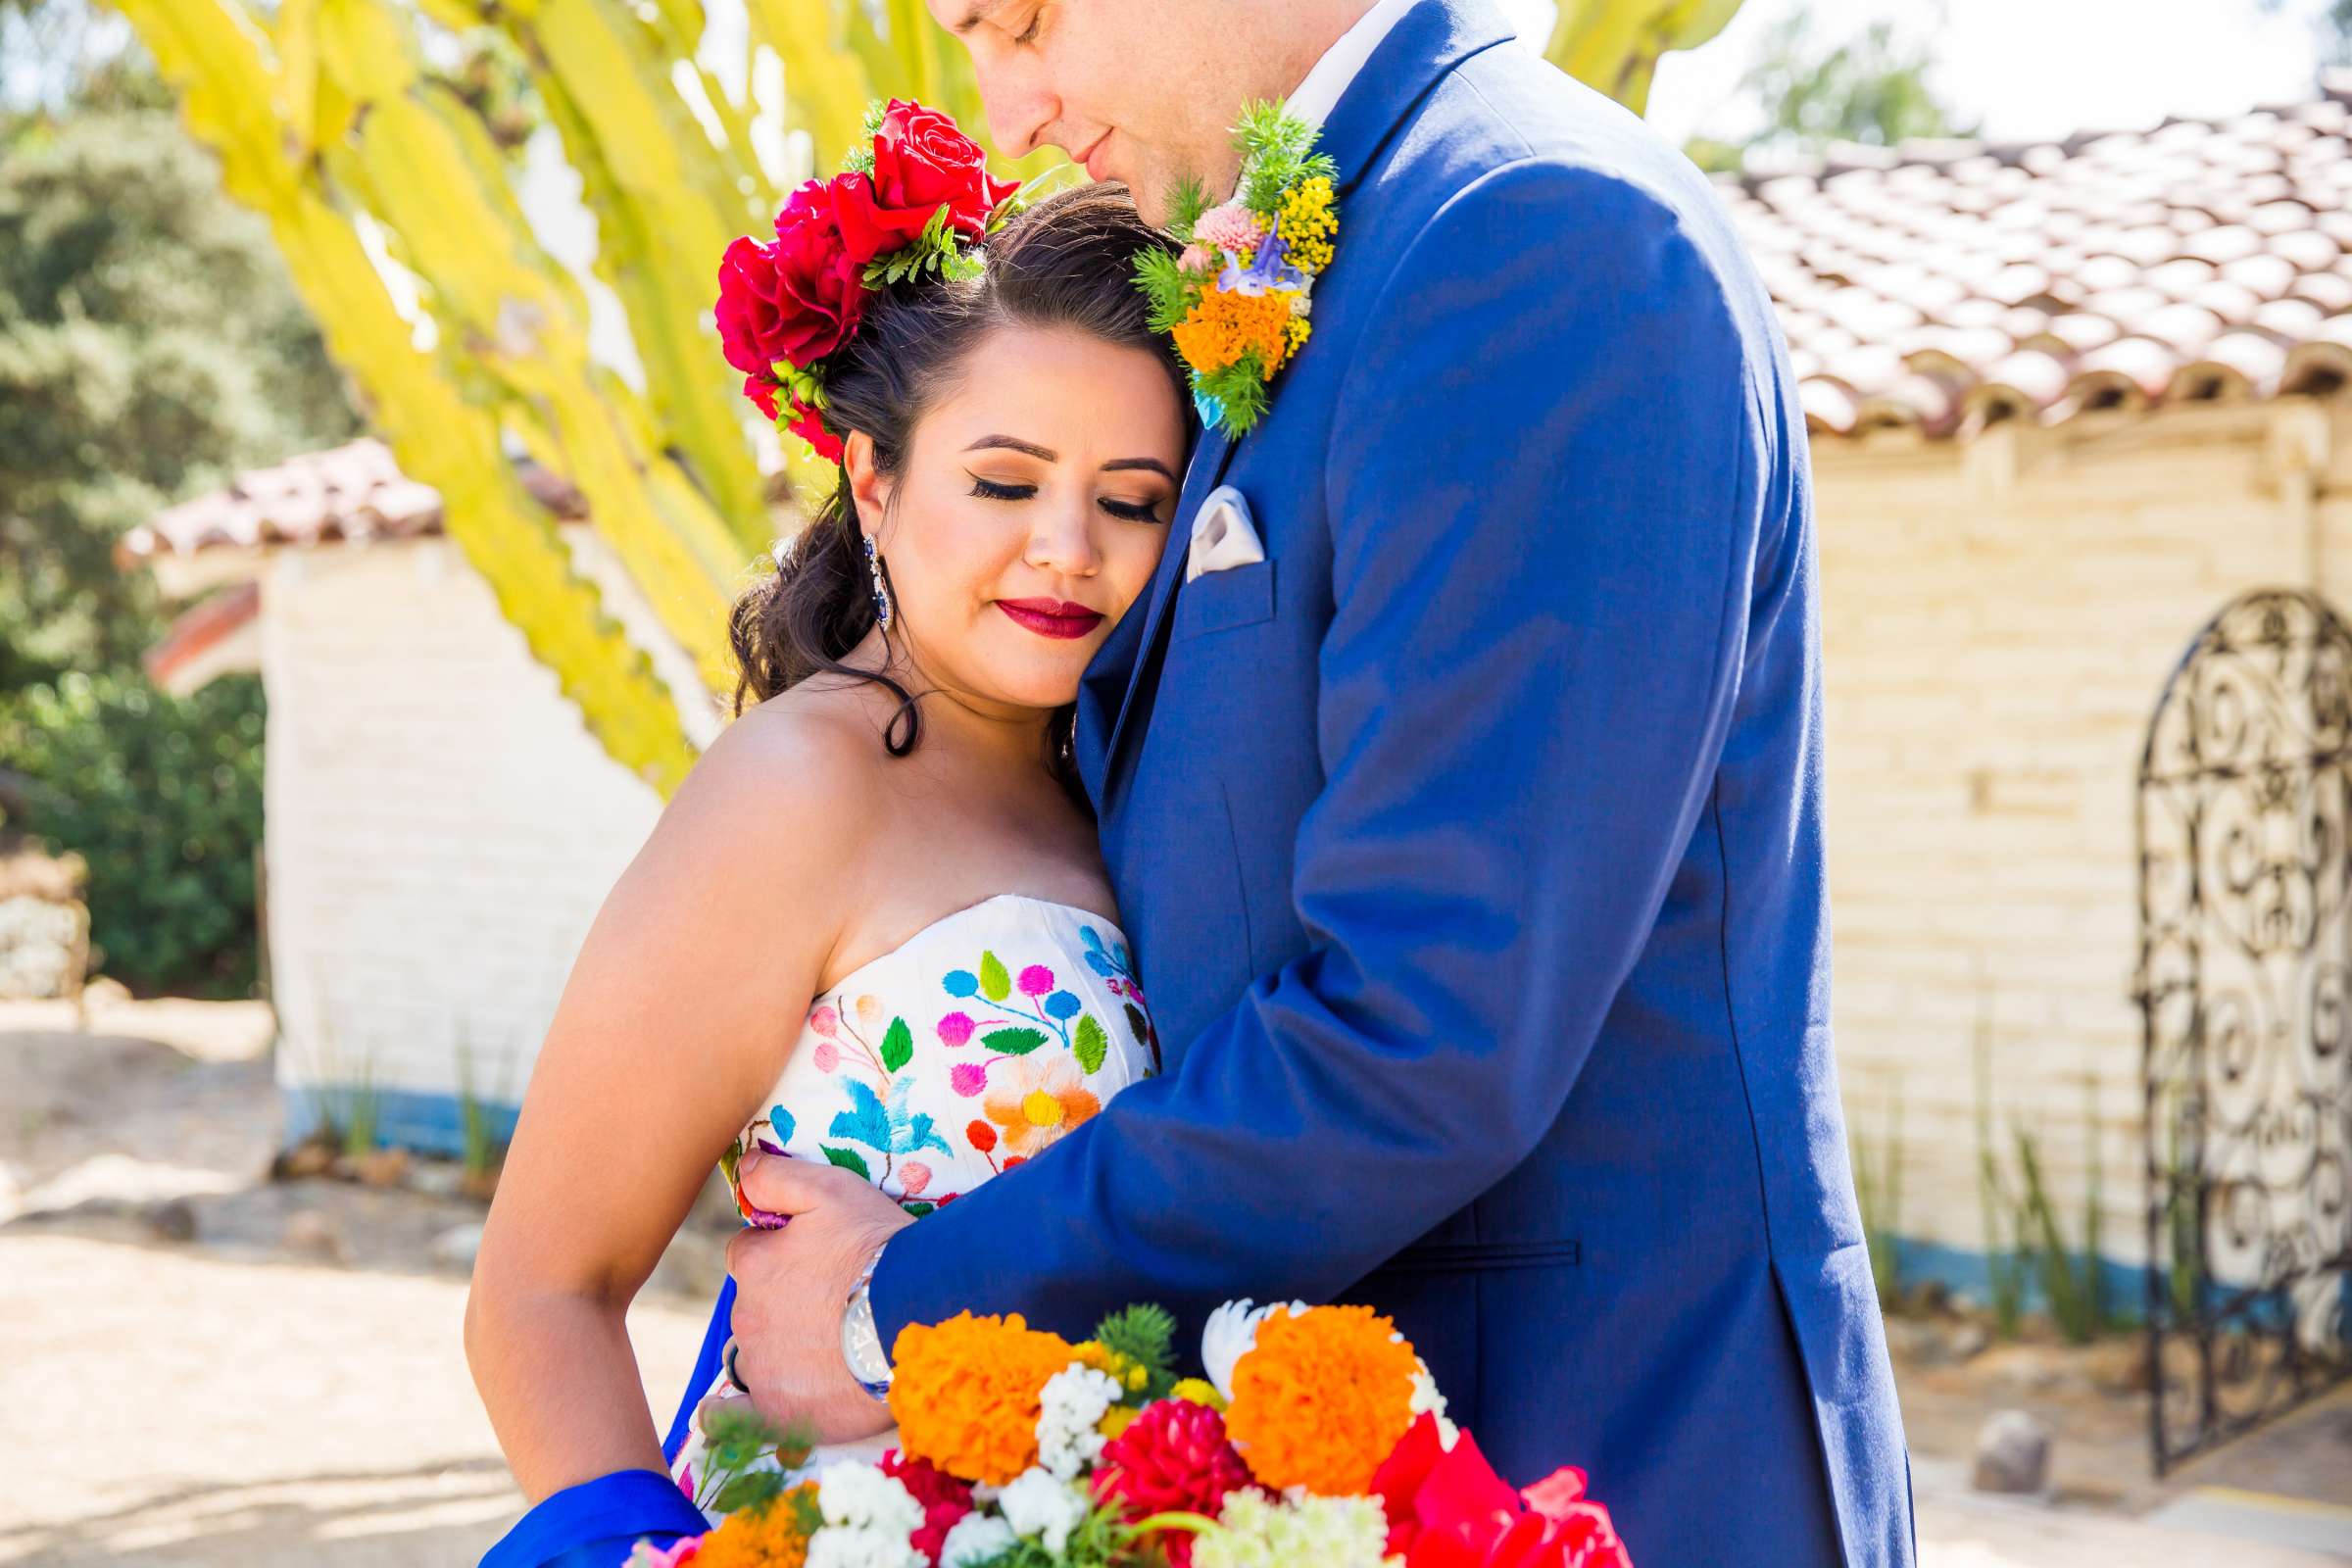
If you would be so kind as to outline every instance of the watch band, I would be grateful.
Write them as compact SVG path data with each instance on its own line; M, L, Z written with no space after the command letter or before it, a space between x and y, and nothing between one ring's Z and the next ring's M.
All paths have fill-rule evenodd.
M851 1292L843 1314L841 1338L844 1360L853 1378L877 1401L886 1400L893 1381L893 1369L880 1340L870 1300L869 1285L882 1250L878 1249L864 1266Z

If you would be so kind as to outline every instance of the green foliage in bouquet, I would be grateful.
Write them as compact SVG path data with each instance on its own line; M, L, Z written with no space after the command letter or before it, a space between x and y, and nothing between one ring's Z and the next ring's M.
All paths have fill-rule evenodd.
M760 1416L746 1400L714 1405L698 1418L706 1440L704 1472L696 1478L695 1504L709 1511L727 1513L765 1507L787 1491L787 1473L805 1463L814 1446L813 1434L803 1426L781 1427ZM804 1494L792 1497L789 1504L805 1511L807 1517L797 1522L811 1536L820 1523L813 1496ZM754 1468L772 1458L776 1468Z

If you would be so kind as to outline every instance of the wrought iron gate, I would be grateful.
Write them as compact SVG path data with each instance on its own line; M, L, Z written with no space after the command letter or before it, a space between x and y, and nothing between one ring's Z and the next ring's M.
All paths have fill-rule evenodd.
M2151 719L2137 784L2141 945L2135 996L2142 1009L2148 1205L2146 1300L2153 1449L2158 1473L2352 1374L2352 1202L2346 1162L2352 1158L2352 631L2321 599L2303 592L2262 591L2233 601L2202 630L2169 682Z

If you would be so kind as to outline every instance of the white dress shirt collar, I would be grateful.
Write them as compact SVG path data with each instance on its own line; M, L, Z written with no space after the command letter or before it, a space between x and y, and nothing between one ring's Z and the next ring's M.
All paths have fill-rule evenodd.
M1337 105L1371 55L1416 0L1380 0L1331 45L1286 101L1289 114L1319 126Z

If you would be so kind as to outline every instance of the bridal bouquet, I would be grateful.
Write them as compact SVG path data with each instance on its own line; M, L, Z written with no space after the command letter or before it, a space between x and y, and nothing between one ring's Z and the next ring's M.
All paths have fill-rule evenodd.
M1585 1473L1567 1466L1523 1492L1509 1488L1451 1421L1426 1365L1389 1320L1362 1306L1254 1305L1244 1299L1212 1313L1203 1336L1204 1378L1177 1378L1172 1358L1173 1319L1157 1306L1135 1306L1102 1321L1093 1339L1074 1345L1012 1316L971 1316L906 1329L897 1341L891 1404L901 1444L878 1463L836 1461L807 1477L790 1466L806 1453L784 1444L780 1468L745 1469L718 1488L732 1512L716 1530L664 1550L640 1544L628 1568L1632 1568L1605 1507L1585 1496ZM710 1455L739 1466L775 1446L732 1430Z

